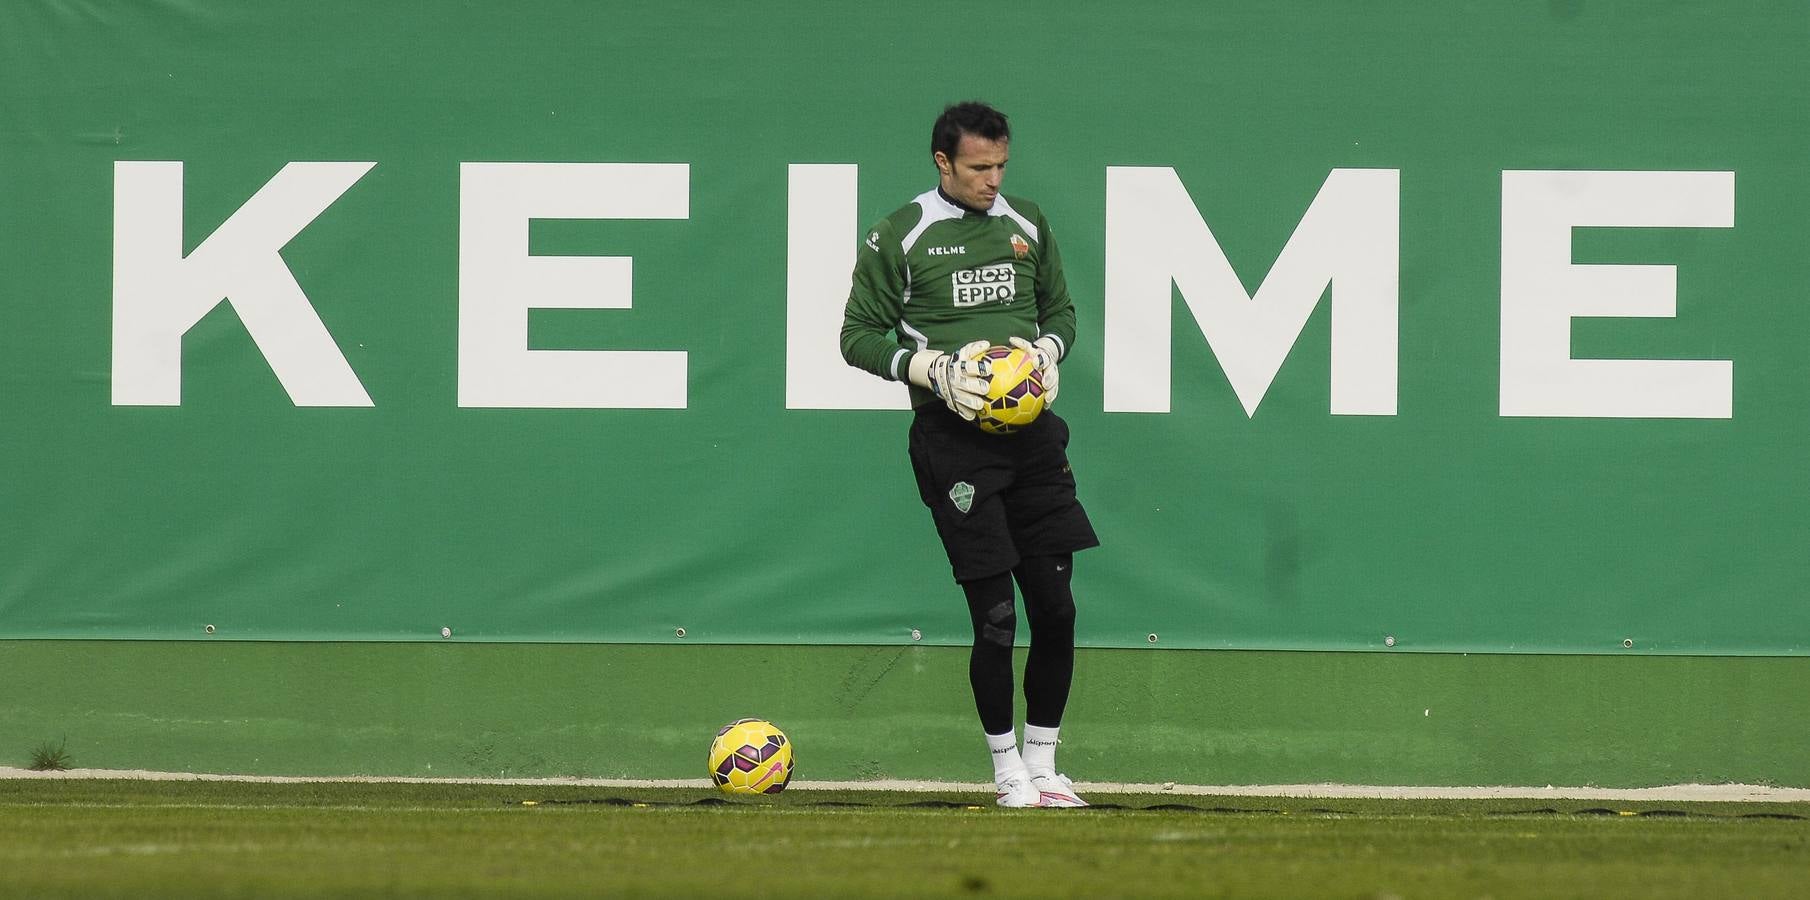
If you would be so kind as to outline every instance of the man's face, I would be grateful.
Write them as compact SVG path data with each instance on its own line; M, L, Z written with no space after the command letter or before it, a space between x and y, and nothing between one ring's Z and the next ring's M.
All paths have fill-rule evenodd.
M1008 140L987 140L964 132L960 137L953 159L938 150L933 154L940 173L940 186L945 193L960 202L974 208L984 210L991 207L999 191L1009 154Z

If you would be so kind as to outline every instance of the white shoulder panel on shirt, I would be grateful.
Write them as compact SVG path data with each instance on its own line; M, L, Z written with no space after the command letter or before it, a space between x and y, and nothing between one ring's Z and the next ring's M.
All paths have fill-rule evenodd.
M962 211L942 199L934 188L920 195L912 200L924 210L923 216L917 224L901 241L903 252L908 253L927 228L939 221L960 218Z
M993 205L989 210L989 215L998 216L1006 216L1017 222L1033 242L1041 243L1038 230L1034 224L1010 206L1002 195L996 195Z

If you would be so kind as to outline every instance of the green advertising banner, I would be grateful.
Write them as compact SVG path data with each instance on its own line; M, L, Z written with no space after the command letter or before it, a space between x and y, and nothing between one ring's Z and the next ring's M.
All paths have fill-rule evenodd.
M1104 543L1076 560L1080 642L1091 646L1749 654L1810 652L1810 361L1809 8L1800 3L953 4L355 3L103 3L21 0L0 9L0 638L965 644L968 621L905 457L906 389L845 366L835 344L855 250L866 226L935 184L928 129L945 102L983 97L1013 117L1008 193L1037 200L1060 239L1081 326L1061 384L1079 490Z

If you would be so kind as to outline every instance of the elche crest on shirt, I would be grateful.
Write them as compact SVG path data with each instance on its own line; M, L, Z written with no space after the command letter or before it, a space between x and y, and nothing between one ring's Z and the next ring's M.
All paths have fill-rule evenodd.
M1009 236L1009 242L1013 251L1015 258L1022 259L1026 257L1030 249L1030 245L1026 239L1015 233Z

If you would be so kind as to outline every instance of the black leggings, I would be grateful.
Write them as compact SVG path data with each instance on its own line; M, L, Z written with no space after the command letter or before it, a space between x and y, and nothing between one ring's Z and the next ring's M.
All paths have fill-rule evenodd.
M969 607L974 634L970 663L970 680L983 729L990 734L1002 734L1014 729L1012 696L1013 686L1012 650L1016 632L1013 579L1023 594L1031 638L1024 685L1027 724L1058 728L1067 701L1073 672L1075 606L1070 588L1072 553L1025 558L1013 571L962 583Z

